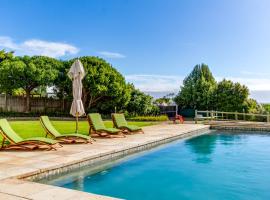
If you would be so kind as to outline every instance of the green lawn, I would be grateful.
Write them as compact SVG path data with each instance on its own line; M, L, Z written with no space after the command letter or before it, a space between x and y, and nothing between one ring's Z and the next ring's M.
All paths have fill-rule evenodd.
M10 123L12 127L21 137L25 138L32 137L36 137L40 136L44 137L45 133L42 127L41 126L39 121L10 121ZM74 133L75 129L75 121L52 121L53 124L57 130L61 133ZM85 121L80 121L79 124L79 133L86 134L88 134L89 126L87 122ZM152 125L158 123L156 122L129 122L130 125L136 125L141 127L143 126L147 126ZM110 121L105 121L105 125L108 127L112 127L112 122Z

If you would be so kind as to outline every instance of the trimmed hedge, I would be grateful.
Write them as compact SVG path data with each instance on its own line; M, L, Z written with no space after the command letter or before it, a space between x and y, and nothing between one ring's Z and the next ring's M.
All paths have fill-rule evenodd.
M167 115L162 115L158 116L138 116L129 118L129 120L138 121L168 121L169 119Z

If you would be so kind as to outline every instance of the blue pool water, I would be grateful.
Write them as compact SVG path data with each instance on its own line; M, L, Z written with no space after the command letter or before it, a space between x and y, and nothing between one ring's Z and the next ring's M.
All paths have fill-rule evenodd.
M107 168L103 168L102 171L92 174L94 172L85 170L51 180L46 183L64 187L94 193L127 199L151 199L156 200L187 199L191 200L202 199L222 199L226 200L257 199L270 199L270 135L264 134L252 134L248 133L232 134L228 132L216 132L185 140L179 141L121 162Z

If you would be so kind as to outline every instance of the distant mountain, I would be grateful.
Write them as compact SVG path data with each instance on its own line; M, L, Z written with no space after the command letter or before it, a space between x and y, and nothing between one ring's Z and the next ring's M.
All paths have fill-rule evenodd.
M260 91L256 90L258 91L250 91L250 97L256 100L260 103L270 103L270 90L264 91Z
M171 91L165 92L167 91L163 92L156 92L146 91L148 92L144 91L144 93L148 94L155 98L155 99L163 97L168 94L171 93L175 93L175 95L179 92Z
M250 91L250 97L256 100L260 103L270 103L270 90L268 91ZM155 92L148 91L146 92L145 93L150 95L154 97L155 99L158 98L162 97L170 93L174 93L176 94L179 92L175 91Z

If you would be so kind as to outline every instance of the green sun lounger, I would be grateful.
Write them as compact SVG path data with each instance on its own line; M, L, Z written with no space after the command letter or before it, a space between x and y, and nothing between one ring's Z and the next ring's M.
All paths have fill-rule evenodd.
M56 145L60 146L57 141L47 138L39 137L35 137L24 139L17 134L11 127L6 119L0 119L0 132L3 138L1 146L0 150L1 149L22 149L26 150L41 149L45 149L49 150L53 149L55 150Z
M143 133L142 127L141 129L140 127L133 125L128 125L128 124L125 118L124 114L119 114L116 113L112 114L112 116L113 122L115 127L122 130L130 132L139 132Z
M100 114L98 113L90 113L92 114L88 114L87 117L90 128L89 129L89 134L90 136L92 131L94 134L98 134L99 136L112 137L114 134L114 136L118 136L125 137L125 136L120 129L114 128L109 128L105 127L105 126Z
M47 135L51 135L54 139L59 141L61 143L91 143L91 137L89 136L84 135L76 133L70 134L63 134L58 132L54 127L48 117L49 116L41 116L40 119L41 124L45 131L46 131L46 138L47 136Z

